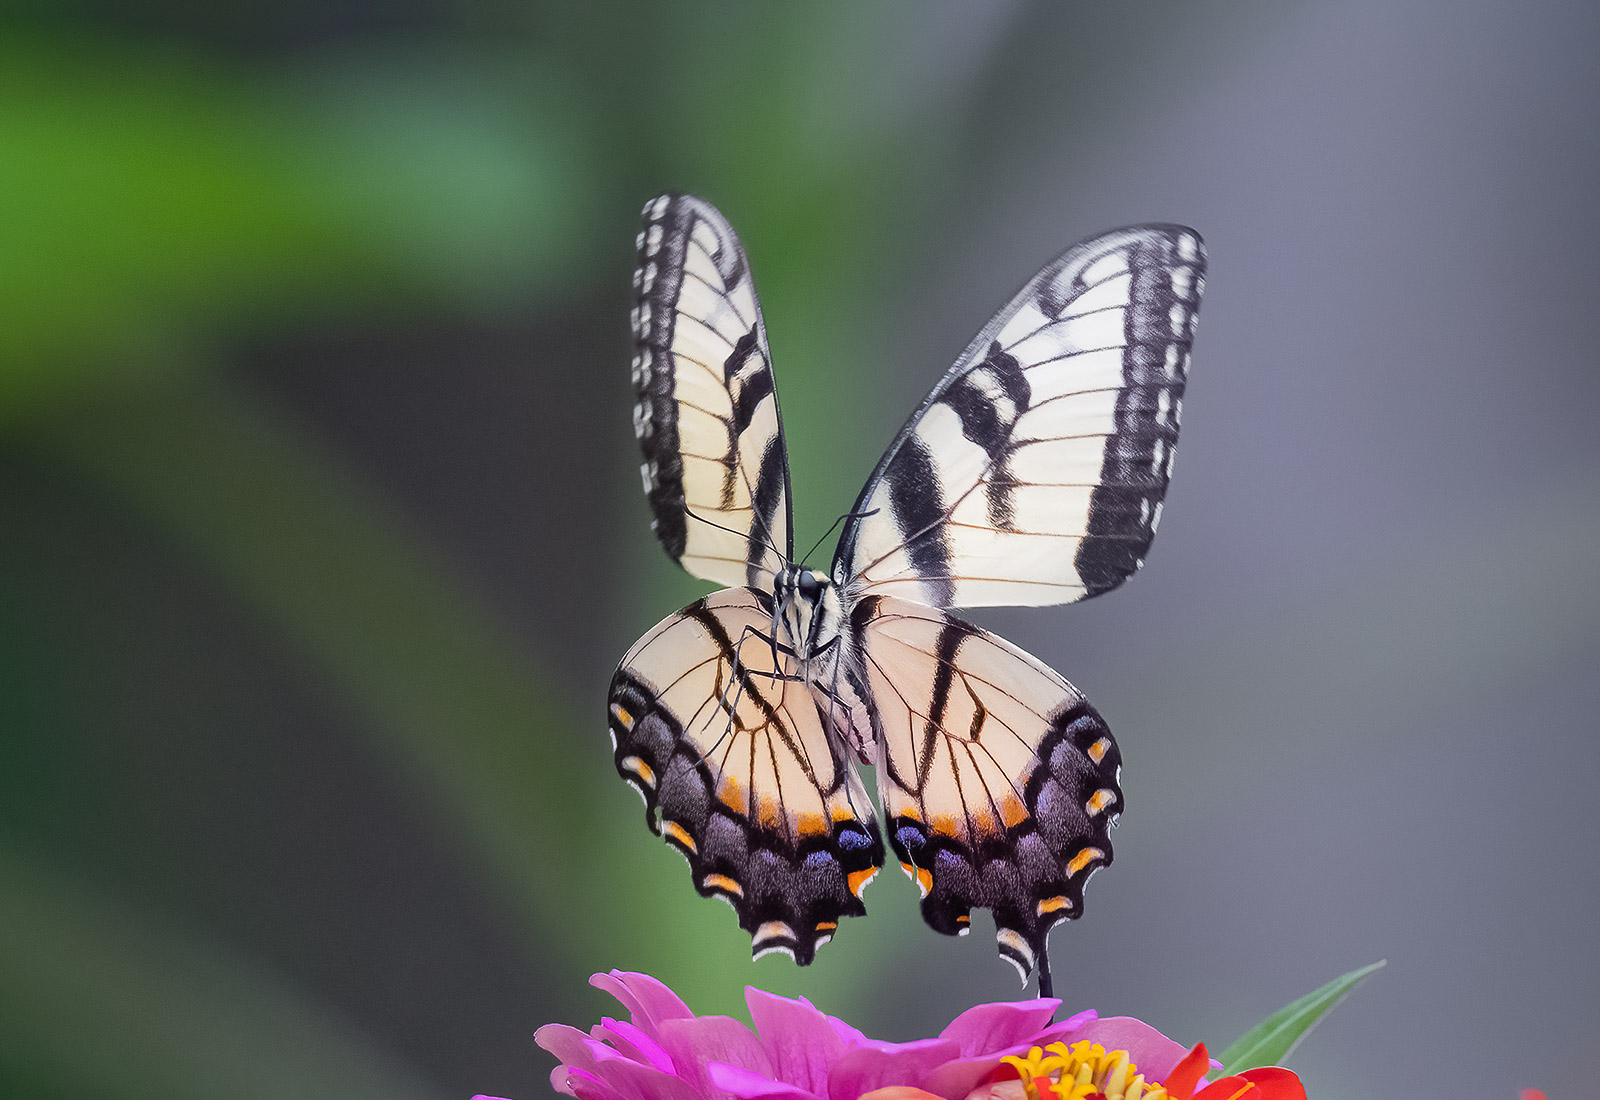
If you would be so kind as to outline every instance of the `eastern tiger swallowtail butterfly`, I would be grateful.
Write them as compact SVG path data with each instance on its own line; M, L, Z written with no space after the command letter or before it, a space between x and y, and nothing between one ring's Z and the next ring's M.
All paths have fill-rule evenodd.
M973 907L992 910L1000 953L1048 992L1047 931L1081 912L1085 881L1113 858L1108 832L1122 808L1119 751L1100 715L1072 685L1036 658L946 611L959 606L1064 604L1111 590L1140 567L1159 520L1172 463L1205 265L1203 242L1191 228L1156 224L1116 229L1074 245L1044 268L982 330L895 436L848 515L829 574L794 563L787 456L764 325L746 256L728 221L705 200L668 193L645 206L634 284L634 421L654 528L667 553L693 575L726 587L658 623L624 655L608 692L616 769L644 797L648 825L688 858L696 890L731 902L757 956L779 950L805 965L846 916L864 916L863 889L885 861L884 839L854 762L874 766L890 849L921 891L923 919L938 933L966 934Z

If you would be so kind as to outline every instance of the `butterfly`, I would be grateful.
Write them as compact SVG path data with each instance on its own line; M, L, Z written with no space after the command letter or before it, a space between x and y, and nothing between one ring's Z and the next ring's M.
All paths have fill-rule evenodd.
M886 860L884 840L920 890L923 919L939 933L967 934L974 907L992 911L999 953L1049 993L1047 934L1056 923L1081 915L1085 881L1113 859L1109 833L1123 807L1119 750L1102 718L1075 687L1035 657L948 612L951 607L1065 604L1113 589L1143 564L1168 486L1206 261L1200 235L1183 226L1152 224L1114 230L1073 245L1038 273L981 331L896 435L848 514L828 574L794 561L788 464L767 337L746 254L726 218L701 198L667 193L646 204L633 286L634 422L653 527L667 553L693 575L726 587L661 621L625 653L609 687L609 723L617 772L644 797L648 826L687 858L696 890L731 903L757 957L778 950L807 965L845 917L865 915L862 891ZM875 767L883 830L855 765Z

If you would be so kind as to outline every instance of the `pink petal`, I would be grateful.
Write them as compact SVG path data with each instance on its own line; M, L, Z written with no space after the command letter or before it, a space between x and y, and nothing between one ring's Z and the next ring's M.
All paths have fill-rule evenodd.
M592 1052L594 1047L602 1045L577 1028L562 1024L548 1024L537 1029L534 1036L536 1044L559 1059L562 1063L580 1069L593 1070L597 1060Z
M796 1088L791 1085L741 1067L713 1060L706 1068L709 1081L716 1089L740 1100L820 1100L815 1094Z
M952 1041L940 1038L901 1044L871 1042L846 1051L833 1066L828 1078L828 1100L856 1100L865 1093L890 1085L919 1085L933 1070L956 1057L959 1048Z
M1093 1010L1087 1010L1028 1035L1019 1042L990 1053L954 1059L932 1070L919 1086L924 1090L950 1100L960 1100L986 1079L1000 1066L1004 1055L1024 1055L1031 1046L1046 1046L1061 1039L1098 1016Z
M609 1042L615 1049L637 1061L670 1073L676 1071L673 1059L662 1045L634 1024L603 1017L601 1025L591 1031L591 1038Z
M750 1013L770 1062L774 1078L820 1096L826 1094L829 1070L847 1048L847 1042L834 1026L835 1021L804 1000L790 1000L747 986L746 998Z
M583 1100L621 1100L619 1094L611 1087L589 1072L562 1066L552 1072L551 1082L556 1091Z
M962 1056L972 1056L1003 1050L1028 1040L1050 1022L1061 1002L1053 997L1022 1002L981 1004L963 1012L942 1031L940 1037L956 1042Z
M1188 1048L1168 1038L1150 1025L1131 1017L1108 1017L1090 1021L1072 1032L1071 1041L1088 1041L1098 1043L1108 1050L1126 1050L1140 1073L1151 1081L1162 1081L1188 1052Z
M654 1036L658 1033L659 1025L669 1019L692 1017L692 1013L684 1002L664 984L646 974L613 970L606 974L596 974L591 977L590 984L611 994L629 1010L632 1022Z
M705 1096L680 1077L637 1062L620 1055L598 1060L595 1072L602 1082L613 1090L621 1100L705 1100ZM579 1095L584 1100L590 1099L580 1091Z
M771 1078L771 1063L759 1040L738 1020L724 1015L665 1021L661 1029L661 1041L676 1067L678 1074L705 1096L714 1090L706 1071L707 1063L713 1061L729 1064Z
M842 1020L831 1016L826 1016L830 1026L839 1037L851 1048L871 1041L862 1032ZM807 1007L815 1010L815 1006L806 997L802 996L798 1000Z
M920 1083L920 1088L946 1100L960 1100L967 1095L991 1074L1001 1063L1001 1055L992 1054L953 1060L935 1068L926 1075ZM1025 1053L1027 1048L1017 1047L1020 1052Z
M1000 1052L1005 1054L1025 1053L1027 1048L1035 1045L1043 1047L1055 1042L1065 1040L1070 1034L1075 1042L1078 1037L1074 1034L1088 1024L1098 1019L1097 1011L1091 1009L1080 1012L1065 1020L1053 1023L1019 1044L1016 1048Z

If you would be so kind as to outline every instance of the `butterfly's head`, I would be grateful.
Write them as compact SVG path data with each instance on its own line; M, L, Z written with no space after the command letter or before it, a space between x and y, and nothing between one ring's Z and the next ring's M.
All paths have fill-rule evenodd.
M827 650L838 639L843 621L842 604L836 587L825 573L791 564L774 578L775 613L776 625L803 662Z

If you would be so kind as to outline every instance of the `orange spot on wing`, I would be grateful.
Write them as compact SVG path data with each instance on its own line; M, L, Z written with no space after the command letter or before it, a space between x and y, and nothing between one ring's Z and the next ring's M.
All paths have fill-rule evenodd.
M723 804L742 814L747 810L743 788L737 779L732 776L724 776L718 786L717 797Z
M1037 914L1041 916L1068 908L1070 904L1069 899L1065 896L1056 896L1038 901Z
M1094 763L1099 764L1109 750L1111 743L1109 739L1102 737L1092 744L1087 750L1087 754Z
M1008 795L1000 800L1000 810L1004 826L1008 829L1026 820L1028 816L1028 812L1022 801L1014 795Z
M1067 865L1068 874L1078 874L1093 861L1104 857L1104 851L1093 846L1081 848Z
M668 839L676 842L690 853L697 854L697 845L693 838L684 827L675 821L668 820L663 822L663 831Z
M835 931L839 925L836 921L824 921L816 923L815 931L820 932L828 932Z
M800 814L797 821L797 828L801 836L810 837L829 833L829 823L821 814L808 812Z
M916 867L908 863L902 862L901 865L906 874L915 881L922 896L926 897L931 890L932 882L931 870Z
M755 816L758 824L765 828L776 829L779 823L779 814L780 804L776 798L768 797L758 797Z
M721 890L736 897L743 898L743 892L742 885L734 879L726 875L714 873L706 876L703 883L706 888Z
M847 886L851 893L859 898L866 885L875 877L880 868L871 867L852 872L847 876Z
M1116 795L1113 790L1103 788L1096 791L1085 803L1085 811L1092 817L1099 814L1115 801Z

